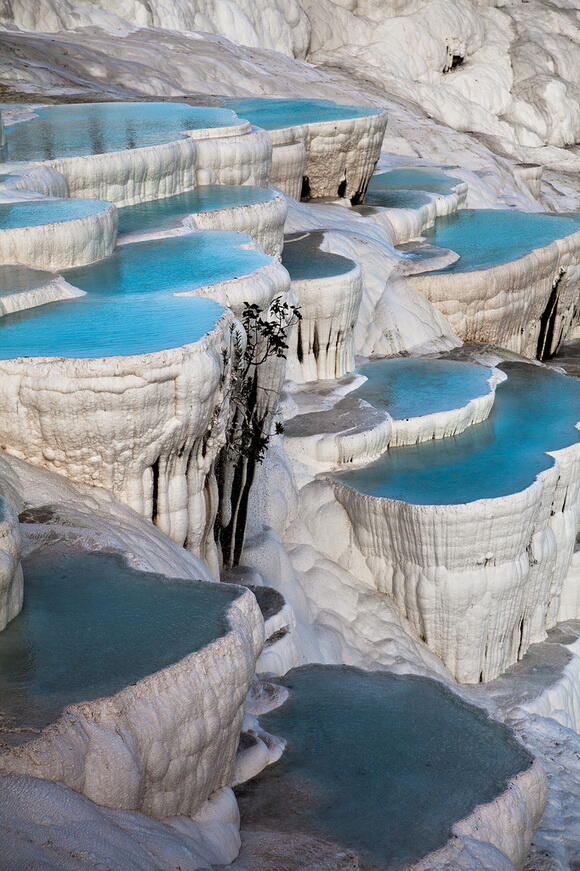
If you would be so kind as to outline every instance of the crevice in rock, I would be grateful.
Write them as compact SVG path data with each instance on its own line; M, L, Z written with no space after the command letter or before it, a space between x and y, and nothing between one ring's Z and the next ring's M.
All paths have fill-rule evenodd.
M540 318L540 330L537 343L536 356L538 360L544 360L553 356L557 352L557 347L552 351L553 340L558 310L558 302L559 286L565 274L565 270L561 268L558 275L554 281L552 286L552 290L546 306Z

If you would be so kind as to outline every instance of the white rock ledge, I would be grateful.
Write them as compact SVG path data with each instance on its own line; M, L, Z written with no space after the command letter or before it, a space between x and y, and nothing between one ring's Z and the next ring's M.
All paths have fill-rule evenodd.
M292 288L297 297L302 317L291 337L287 367L287 377L297 383L339 378L353 370L355 365L354 330L357 321L363 290L361 268L355 263L351 270L337 274L291 281Z
M541 349L544 356L550 356L571 331L578 319L577 302L580 277L580 232L576 232L516 260L484 269L461 273L426 273L405 278L411 287L420 291L444 314L456 334L464 341L475 341L495 344L528 357L536 357L540 335L542 315L550 308L552 292L557 292L557 305L551 341Z
M537 476L535 481L523 491L497 498L456 505L420 505L362 494L336 480L330 480L337 500L349 517L354 542L363 556L368 572L367 581L387 596L459 682L470 683L492 680L523 656L531 643L543 640L546 631L562 620L580 616L571 613L573 602L566 581L576 536L576 516L580 479L580 443L548 454L554 458L554 465Z
M387 112L353 118L342 119L292 126L268 131L274 148L271 182L292 196L296 197L302 188L304 179L305 194L311 198L329 197L362 198L379 156L387 121ZM304 160L302 161L301 143L304 148Z
M212 793L230 783L243 716L244 701L254 675L255 664L263 643L263 621L254 596L249 591L240 589L240 595L227 610L229 632L176 663L125 688L113 696L68 706L59 719L28 744L0 750L0 773L24 774L63 783L104 807L141 811L158 818L180 815L191 816L198 812Z
M110 256L114 248L117 234L117 211L113 203L103 203L103 208L93 214L84 217L33 226L0 229L0 262L8 264L21 264L48 270L56 270L83 265Z
M286 198L281 195L277 195L265 202L247 204L228 208L209 210L193 214L184 222L185 226L195 230L225 230L239 232L249 235L264 252L273 257L280 259L284 242L284 226L287 214Z
M228 388L231 363L230 347L236 322L231 312L225 311L212 330L194 344L137 356L88 359L27 357L0 361L0 400L1 440L7 453L80 483L106 488L127 505L154 522L175 541L186 546L217 570L213 525L217 503L212 465L222 444L228 411L224 396Z

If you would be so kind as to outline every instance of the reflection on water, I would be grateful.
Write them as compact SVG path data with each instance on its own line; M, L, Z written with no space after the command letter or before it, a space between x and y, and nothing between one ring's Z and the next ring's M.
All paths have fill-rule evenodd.
M174 103L129 103L59 104L35 109L36 116L29 120L6 127L5 160L16 161L50 160L60 158L105 153L160 144L182 138L188 130L233 126L240 123L234 112L220 108L200 107Z

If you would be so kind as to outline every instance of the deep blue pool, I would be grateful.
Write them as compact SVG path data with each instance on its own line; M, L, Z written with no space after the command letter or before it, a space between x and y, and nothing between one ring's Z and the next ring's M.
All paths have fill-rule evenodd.
M121 102L60 105L42 107L34 110L37 117L5 127L6 143L3 159L13 161L35 161L112 152L160 144L182 138L188 130L233 126L240 123L234 112L223 108L201 107L169 102Z
M510 778L531 765L531 757L515 742L505 727L488 719L482 711L465 703L438 682L415 676L337 666L311 665L291 670L281 681L291 692L283 706L261 718L261 724L269 731L288 740L283 757L238 791L243 827L251 829L310 833L359 852L366 868L396 868L446 844L452 824L470 813L480 803L488 802L502 792Z
M227 232L197 232L187 235L120 246L108 259L62 272L67 281L87 292L84 297L43 306L0 318L0 359L28 356L88 358L142 354L180 346L196 341L211 330L224 311L223 307L211 299L199 297L180 297L175 294L248 274L272 260L258 251L239 247L251 241L246 235Z
M339 480L356 490L374 496L395 499L417 504L456 504L497 497L521 491L531 484L539 473L553 465L553 459L545 453L569 446L578 441L579 432L574 426L580 419L580 381L541 367L522 363L510 363L502 366L508 377L497 389L495 403L488 419L457 436L389 450L377 461L362 468L335 475Z
M356 265L354 261L337 254L321 250L319 246L323 240L323 231L311 231L288 234L285 237L281 261L293 280L302 280L333 276L347 273L354 269Z

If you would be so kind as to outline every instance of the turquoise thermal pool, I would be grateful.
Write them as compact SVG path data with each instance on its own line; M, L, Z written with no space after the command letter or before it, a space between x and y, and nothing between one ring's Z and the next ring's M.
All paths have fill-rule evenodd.
M504 726L487 718L484 712L462 701L439 682L424 678L378 671L368 672L344 666L311 665L291 670L281 681L290 691L290 697L280 708L260 718L263 728L288 740L283 757L238 791L243 829L309 833L360 853L365 868L396 868L446 844L452 824L468 815L478 804L491 801L506 788L508 780L531 765L531 756L518 745Z
M41 728L56 718L66 705L114 694L123 688L176 662L226 633L229 628L226 617L228 606L239 596L239 590L228 585L191 580L177 580L131 569L120 555L100 552L66 553L42 550L23 561L25 594L23 610L0 634L0 732L20 727ZM17 732L12 743L19 743L22 738ZM3 734L1 739L10 741L11 736Z
M364 400L380 410L386 410L396 419L415 417L461 408L474 398L489 393L491 372L487 368L464 362L441 360L428 360L416 358L398 358L371 362L357 369L358 374L365 376L368 380L350 395Z
M565 214L530 213L508 210L461 210L455 214L437 219L434 228L425 231L425 236L431 244L456 251L460 256L459 260L438 272L459 273L484 269L515 260L528 254L535 249L545 247L557 239L571 235L580 230L580 214L573 213Z
M309 231L311 232L294 233L286 235L282 255L282 264L288 271L292 280L306 280L345 274L353 270L356 266L355 262L343 256L321 250L320 245L324 237L323 231Z
M0 203L0 230L39 226L85 218L106 210L111 206L109 202L92 199L72 199L25 200L7 203Z
M293 126L362 117L380 114L382 110L369 107L340 105L328 100L304 99L251 98L226 100L225 105L234 111L240 117L249 121L254 125L267 129L278 129Z
M179 225L188 215L198 213L272 201L276 195L273 191L252 186L206 185L177 195L124 207L118 209L119 233L125 233L167 228Z
M509 378L497 387L494 405L488 419L469 428L458 436L425 442L417 445L390 449L377 461L362 468L335 475L337 479L356 490L372 496L394 499L416 504L459 504L516 493L531 485L539 473L552 466L554 461L546 452L568 447L578 441L579 433L575 426L580 419L580 381L541 367L522 363L510 363L501 366Z
M39 161L112 152L161 144L183 138L187 131L193 130L235 126L241 122L235 113L223 108L200 107L168 102L138 103L123 102L59 105L34 109L36 117L5 127L6 141L3 158L8 161Z
M32 309L0 318L0 360L24 356L89 358L143 354L181 346L197 341L212 328L225 310L211 298L183 297L175 295L248 274L272 261L260 251L239 247L252 241L246 235L229 232L198 232L193 234L120 246L108 259L62 272L68 282L86 292L85 296Z
M407 190L425 191L433 193L447 194L452 193L456 185L461 183L460 179L449 176L436 168L399 168L376 173L371 178L368 188L366 201L369 195L379 195L382 191Z

